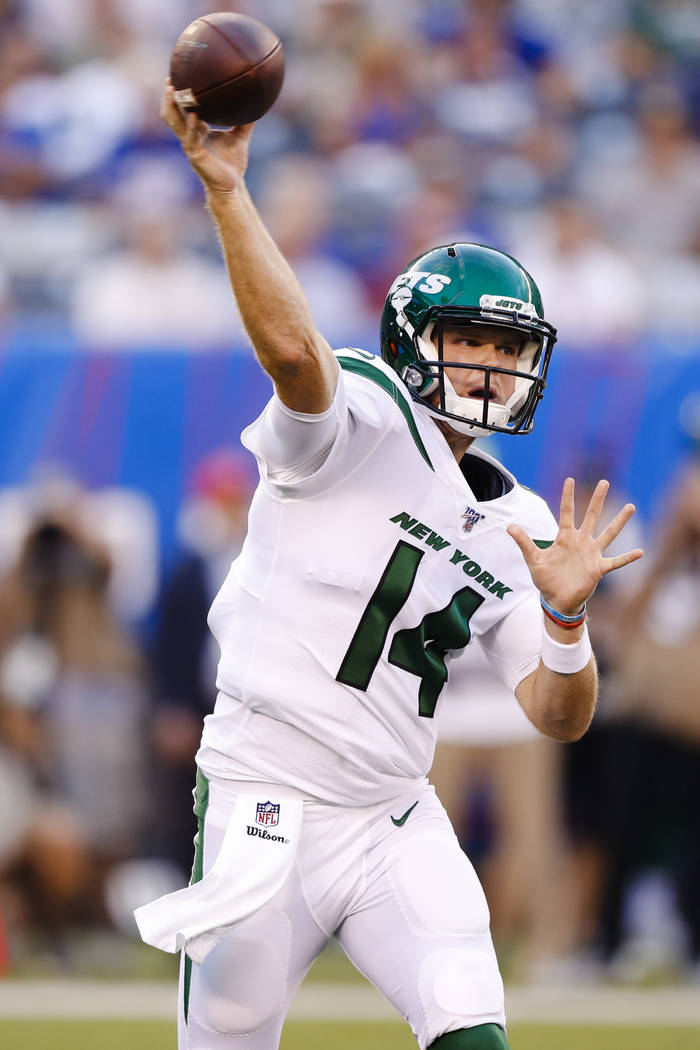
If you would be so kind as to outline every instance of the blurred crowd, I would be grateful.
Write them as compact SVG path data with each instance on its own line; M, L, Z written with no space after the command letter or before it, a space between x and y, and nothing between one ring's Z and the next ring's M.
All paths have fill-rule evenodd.
M590 348L627 345L648 333L662 336L671 351L691 346L700 316L700 12L689 0L306 0L299 3L271 0L5 0L0 6L0 289L6 338L14 345L77 345L88 348L186 348L246 346L196 183L158 112L172 44L190 19L227 6L265 21L280 34L288 68L280 100L256 129L249 181L266 220L300 277L320 326L331 342L359 341L372 327L387 286L408 258L445 239L476 239L511 251L535 274L565 343Z
M267 21L283 40L288 70L280 100L254 132L249 184L267 224L301 280L319 327L332 343L376 346L376 322L387 286L409 258L436 244L464 238L512 251L535 276L562 345L556 349L606 357L652 348L659 353L700 355L700 9L688 0L261 0L231 4L190 0L4 0L0 8L0 346L11 351L248 351L198 186L158 111L172 44L187 23L205 12L230 8ZM201 720L213 705L215 656L206 628L206 610L243 538L253 481L248 461L227 447L207 455L187 481L178 523L180 554L158 579L158 523L145 495L121 490L88 491L61 477L0 495L0 970L5 932L16 957L33 934L65 964L75 926L133 931L130 907L186 880L194 831L190 795ZM585 740L564 748L536 738L480 666L480 713L471 690L458 719L447 717L435 774L461 836L488 887L497 941L514 947L515 967L531 979L605 969L624 977L700 972L700 828L700 718L693 686L700 674L700 462L693 453L676 476L659 480L655 515L645 526L648 559L628 587L605 587L597 597L590 624L602 671L601 705Z

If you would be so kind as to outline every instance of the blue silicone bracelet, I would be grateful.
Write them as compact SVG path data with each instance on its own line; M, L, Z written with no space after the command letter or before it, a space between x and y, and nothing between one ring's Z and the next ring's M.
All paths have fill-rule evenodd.
M569 626L577 626L585 620L587 607L585 602L580 613L573 615L564 614L557 610L548 603L540 593L540 600L542 607L549 616L554 620Z

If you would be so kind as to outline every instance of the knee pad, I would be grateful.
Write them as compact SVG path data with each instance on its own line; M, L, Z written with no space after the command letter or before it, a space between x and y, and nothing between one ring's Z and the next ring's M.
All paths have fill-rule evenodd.
M204 1026L217 1033L233 1036L244 1036L264 1028L284 1008L287 992L287 979L291 940L291 927L288 917L281 912L266 909L241 922L215 946L198 969L198 1019Z
M436 949L424 960L418 975L419 993L428 1027L424 1044L430 1046L437 1034L460 1023L465 1026L492 1022L505 1027L504 993L503 984L490 937L483 937Z

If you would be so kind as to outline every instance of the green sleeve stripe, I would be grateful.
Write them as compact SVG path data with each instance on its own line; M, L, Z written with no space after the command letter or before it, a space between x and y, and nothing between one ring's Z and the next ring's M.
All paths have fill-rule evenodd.
M203 849L204 823L209 800L209 783L204 773L198 767L196 781L194 810L198 823L198 828L195 840L195 853L190 885L200 882L203 877ZM184 959L183 997L184 1019L187 1025L188 1019L192 966L192 960L185 954Z
M554 540L533 540L536 546L541 549L545 549L549 548L553 544Z
M338 361L343 369L369 379L385 390L390 395L401 411L407 423L411 435L418 449L428 466L434 471L434 468L419 433L407 398L387 375L369 362L360 361L354 358L338 356Z

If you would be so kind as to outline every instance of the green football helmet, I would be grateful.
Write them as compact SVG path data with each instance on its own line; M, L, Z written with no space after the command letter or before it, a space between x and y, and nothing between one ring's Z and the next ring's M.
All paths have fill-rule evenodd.
M415 258L390 286L380 322L381 356L399 375L415 400L424 405L433 417L446 419L454 430L473 437L486 436L489 432L526 433L532 430L534 412L543 394L551 352L556 340L556 329L544 320L540 293L533 279L515 259L497 249L470 243L457 243L435 248ZM516 363L510 368L445 360L443 356L443 325L456 326L498 325L518 334L522 339ZM483 373L483 389L478 396L459 397L447 375L446 368L467 368ZM503 405L496 400L490 379L495 372L515 376L515 390Z

